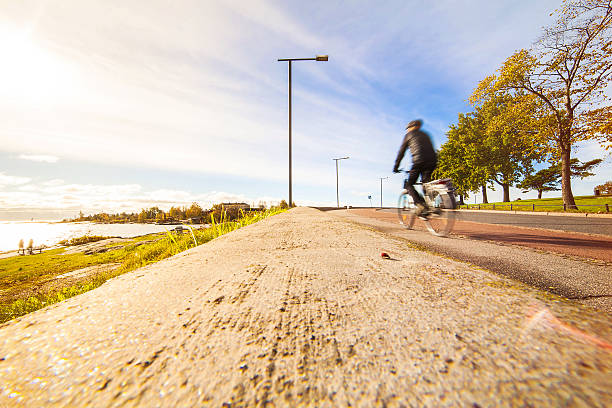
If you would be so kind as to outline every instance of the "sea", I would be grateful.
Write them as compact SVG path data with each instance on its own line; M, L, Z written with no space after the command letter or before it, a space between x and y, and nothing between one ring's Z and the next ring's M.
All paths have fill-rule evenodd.
M141 224L136 223L128 224L102 224L87 222L73 222L69 223L47 222L0 221L0 253L18 249L20 239L23 239L25 247L31 238L35 247L43 245L50 246L54 246L60 241L86 235L92 235L128 238L153 233L168 231L175 227L171 225Z

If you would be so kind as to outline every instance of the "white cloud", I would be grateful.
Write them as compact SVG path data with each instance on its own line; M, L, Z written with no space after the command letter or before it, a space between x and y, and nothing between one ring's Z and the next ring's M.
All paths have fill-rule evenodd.
M14 151L35 144L38 149L73 159L139 166L240 175L247 173L267 180L282 172L283 166L274 165L285 150L286 66L274 61L288 51L313 53L327 51L332 55L329 63L302 63L296 67L295 92L295 132L305 123L326 122L309 132L313 143L328 152L340 134L358 142L361 157L369 157L369 132L355 130L383 130L398 119L385 123L382 114L389 108L384 95L374 89L371 81L406 84L406 77L415 76L413 93L426 78L414 69L425 61L427 66L445 64L451 74L465 64L464 72L473 70L473 55L490 55L479 40L479 30L490 31L485 18L449 1L431 10L411 4L390 4L374 9L362 2L349 7L335 3L315 6L323 8L310 19L303 19L301 7L309 9L314 4L291 8L267 1L215 3L188 1L170 9L158 3L132 1L110 9L102 2L69 1L64 8L38 9L38 22L31 38L35 47L73 67L81 95L68 104L52 105L52 110L34 109L23 104L0 107L0 136L7 140L6 149ZM28 15L26 6L14 7L13 14ZM44 127L32 127L33 114ZM443 20L440 24L429 24L434 15ZM308 90L305 80L315 81ZM487 13L499 10L489 5ZM339 26L324 24L331 19ZM500 35L488 35L492 42ZM457 51L469 54L458 58Z
M111 212L134 211L155 206L167 210L172 206L188 206L195 202L206 208L221 202L244 202L256 205L261 202L266 202L270 205L277 204L282 198L266 196L248 196L220 191L213 191L205 193L194 193L189 191L168 189L160 190L145 190L142 186L135 184L100 185L88 184L66 184L58 179L22 186L15 191L0 191L0 208L30 208L55 210L84 209L95 212ZM9 176L0 175L0 184L3 180Z
M26 184L30 182L31 178L26 177L12 176L3 174L5 173L0 173L0 186L16 186Z
M61 179L54 179L47 181L40 184L46 187L53 187L63 185L65 184L65 181Z
M18 156L20 157L18 158L25 160L37 162L54 163L58 162L59 158L57 156L47 155L27 155L23 154Z
M335 200L335 183L332 156L351 155L350 163L342 164L340 191L379 191L377 177L389 175L406 121L422 115L440 146L449 122L478 80L492 72L517 48L530 46L559 0L520 3L479 0L466 4L450 0L431 2L403 1L383 2L375 7L369 1L289 2L255 1L208 2L185 0L169 6L165 1L137 0L118 2L111 7L103 1L64 0L61 7L43 7L47 1L15 2L0 5L0 24L7 22L5 34L26 33L8 49L28 51L19 58L45 62L22 71L12 69L22 85L35 76L39 83L49 78L46 65L61 73L53 88L34 88L22 95L15 86L0 97L0 138L3 150L12 154L28 151L30 157L62 158L62 162L149 169L230 176L260 185L261 196L270 196L268 185L287 178L287 65L276 61L280 57L305 57L324 52L330 55L329 63L303 62L293 64L293 129L294 187L315 185L320 189L307 196L314 202ZM139 208L153 202L161 205L198 200L208 201L259 200L230 192L199 195L180 190L144 189L139 185L155 185L155 179L131 180L129 187L104 186L104 171L89 185L71 184L72 180L59 173L48 177L66 177L66 182L51 181L35 186L23 186L24 200L49 200L49 205L74 205L74 197L83 197L84 205L99 203L106 208ZM231 187L241 191L240 180Z

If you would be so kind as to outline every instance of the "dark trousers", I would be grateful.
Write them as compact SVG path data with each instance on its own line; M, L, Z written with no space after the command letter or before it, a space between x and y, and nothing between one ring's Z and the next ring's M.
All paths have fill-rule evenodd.
M424 183L431 181L431 176L433 172L436 167L436 162L435 162L418 163L414 163L411 169L407 178L404 183L404 187L408 192L411 196L416 204L425 204L425 199L415 190L414 185L421 175L421 182Z

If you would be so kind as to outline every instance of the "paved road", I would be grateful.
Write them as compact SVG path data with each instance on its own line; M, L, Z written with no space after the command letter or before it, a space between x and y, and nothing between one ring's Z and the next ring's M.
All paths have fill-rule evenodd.
M567 215L563 216L545 215L539 215L527 213L516 214L512 213L495 211L470 211L462 210L458 212L458 219L466 221L503 225L522 226L532 228L538 228L574 232L612 236L612 216L608 217L594 216L581 216ZM396 209L384 209L384 211L396 214Z
M485 268L547 291L599 309L612 315L612 239L576 233L559 232L521 227L495 225L462 221L457 222L453 231L453 235L447 238L434 237L425 231L425 227L420 220L415 225L416 230L407 230L398 224L395 214L391 212L367 209L337 210L328 213L349 219L354 222L372 227L378 230L416 243L419 247Z
M605 315L482 269L416 249L408 240L311 209L297 208L226 235L194 249L114 279L95 290L0 326L0 406L49 407L170 407L213 406L413 407L612 406L612 319ZM393 256L388 261L379 255L384 250Z

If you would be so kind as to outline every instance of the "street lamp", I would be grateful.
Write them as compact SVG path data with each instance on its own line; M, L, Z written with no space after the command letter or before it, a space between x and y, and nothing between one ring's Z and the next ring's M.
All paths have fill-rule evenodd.
M383 186L382 182L384 179L388 179L390 177L380 177L381 188L381 192L380 197L381 195L381 202L380 207L382 210L383 206Z
M337 158L331 159L335 161L336 167L336 178L337 202L337 206L339 209L339 199L338 180L338 161L346 159L348 159L351 157L344 157L340 158Z
M292 134L291 120L292 112L291 108L292 104L291 90L292 76L292 61L304 61L308 60L323 61L328 61L328 55L318 55L313 58L294 58L278 59L278 61L288 61L288 89L289 111L288 115L289 117L288 125L289 135L289 206L291 207L293 202L292 199L292 142L291 138Z

